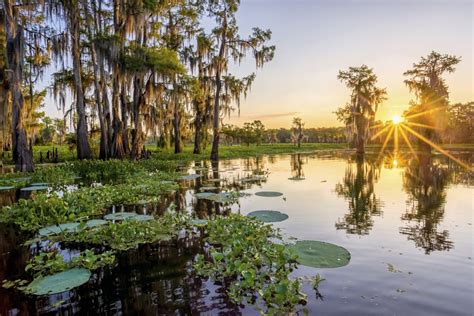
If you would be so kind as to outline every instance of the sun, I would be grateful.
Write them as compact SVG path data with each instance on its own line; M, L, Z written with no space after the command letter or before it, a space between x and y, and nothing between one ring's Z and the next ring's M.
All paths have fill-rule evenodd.
M394 115L392 118L392 120L393 124L397 125L403 122L403 118L402 117L398 115Z

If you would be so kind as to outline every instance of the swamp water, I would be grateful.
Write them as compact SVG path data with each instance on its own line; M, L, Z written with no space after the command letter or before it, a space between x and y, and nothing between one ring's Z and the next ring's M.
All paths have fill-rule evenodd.
M324 279L319 288L322 297L317 297L308 282L302 287L308 295L307 311L311 315L472 315L474 290L473 245L473 174L442 156L414 158L409 155L366 156L358 158L343 152L285 155L221 161L217 172L205 161L187 171L203 174L202 178L180 182L181 188L155 205L123 206L124 210L160 215L172 204L179 210L190 212L201 218L238 211L244 215L256 210L274 210L288 215L287 219L272 224L281 229L286 238L294 237L300 240L320 240L340 245L351 252L351 262L344 267L321 269L300 266L293 276L313 276L319 272ZM118 257L117 266L96 271L88 283L76 289L60 294L40 297L26 296L0 287L0 315L56 314L125 315L219 315L257 315L257 311L250 306L235 306L226 298L224 289L211 281L194 276L192 264L194 256L202 249L201 242L183 239L174 247L143 246ZM20 245L29 238L4 225L0 225L0 281L19 277L35 250ZM239 189L252 195L241 198L237 204L227 205L193 197L202 187L211 192ZM19 197L14 193L0 193L0 203L5 206ZM271 197L253 194L262 191L277 191L284 195ZM457 153L459 157L472 164L473 153ZM64 250L65 257L74 255L78 250Z

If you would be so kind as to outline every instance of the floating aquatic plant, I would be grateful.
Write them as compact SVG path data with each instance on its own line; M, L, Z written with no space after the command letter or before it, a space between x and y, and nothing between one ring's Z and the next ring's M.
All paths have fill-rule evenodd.
M253 217L264 222L280 222L285 220L289 217L287 214L279 212L280 211L264 210L257 210L259 211L254 211L247 214L248 217Z
M183 180L195 180L201 177L201 175L197 174L187 174L189 175L181 176L180 179Z
M270 191L259 191L261 192L256 192L255 195L263 197L278 197L283 195L284 194L280 192Z
M311 267L320 268L333 268L345 266L349 263L351 256L349 252L344 248L333 244L320 241L302 240L295 243L287 247L298 256L297 260L300 264Z
M137 213L131 212L119 212L117 213L111 213L104 216L105 221L106 220L110 220L119 221L130 219L138 215Z
M21 191L39 191L46 190L50 187L46 186L31 186L27 187L21 188Z
M32 281L26 288L26 292L36 295L48 295L61 293L72 289L80 286L88 282L91 276L91 272L89 270L81 268L73 268L59 273L43 277L39 277Z
M72 232L78 229L80 225L78 222L73 222L69 223L66 223L57 225L53 225L42 228L38 231L39 235L43 237L61 233L66 232Z

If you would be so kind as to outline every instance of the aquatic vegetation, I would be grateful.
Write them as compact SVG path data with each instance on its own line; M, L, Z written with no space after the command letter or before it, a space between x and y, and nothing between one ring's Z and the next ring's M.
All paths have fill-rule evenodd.
M84 284L88 282L91 276L91 272L89 270L80 268L73 268L53 275L49 275L44 277L39 277L29 284L24 290L27 293L38 295L48 295L55 294L67 291Z
M200 192L195 194L194 196L198 199L203 199L225 204L228 203L233 203L237 202L240 197L243 197L247 195L247 194L241 192L235 191L231 191L229 192L222 192L218 193L206 192Z
M67 223L56 225L49 226L42 228L38 231L38 234L43 237L47 236L61 233L66 232L72 232L78 229L80 225L80 223L74 222L72 223Z
M333 268L345 266L349 263L351 256L349 252L344 248L333 244L320 241L302 240L288 246L287 248L297 256L297 260L300 264L311 267L320 268Z
M193 219L192 221L191 219L191 224L197 226L205 226L207 225L209 221L205 219Z
M50 187L42 185L44 186L32 186L21 188L21 191L41 191L46 190Z
M259 211L254 211L247 214L248 217L252 217L262 221L265 222L280 222L285 220L289 217L287 214L279 212L280 211L262 210L257 210Z
M182 176L178 179L182 180L186 180L190 181L198 179L198 178L203 177L199 174L190 174Z
M270 191L259 191L261 192L256 192L255 195L263 197L278 197L283 195L284 194L280 192Z
M105 185L93 187L83 187L73 191L65 191L61 198L54 192L48 194L39 192L30 200L21 199L16 203L12 205L4 207L0 213L0 222L7 222L17 224L21 230L26 230L35 231L45 226L61 224L73 221L86 220L92 216L96 216L106 213L108 207L113 205L128 204L133 204L140 201L151 202L160 200L160 195L171 191L179 187L176 183L164 182L162 178L170 178L169 174L164 173L159 175L152 174L146 177L129 179L124 183L116 185Z
M109 220L120 221L130 219L138 215L137 213L131 212L116 212L118 213L113 213L105 215L104 218L105 220Z
M204 186L199 188L201 192L202 191L210 191L217 190L218 188L214 186Z
M70 242L78 244L82 244L98 246L102 246L113 250L124 251L135 248L142 244L151 244L176 238L180 230L191 226L189 217L183 214L179 214L171 212L155 220L125 220L121 222L113 223L111 222L107 225L103 225L96 227L92 230L79 230L73 233L61 235L52 240Z
M16 188L13 186L0 186L0 191L6 191L11 190Z
M220 217L207 223L205 240L210 244L207 255L197 255L194 266L198 275L209 277L225 286L226 292L232 301L238 304L245 302L259 306L264 306L266 313L272 314L292 311L298 305L306 303L306 296L300 289L301 281L298 279L290 279L289 274L297 267L296 256L282 246L271 241L282 240L279 232L271 226L247 217L238 215L231 215L227 217Z

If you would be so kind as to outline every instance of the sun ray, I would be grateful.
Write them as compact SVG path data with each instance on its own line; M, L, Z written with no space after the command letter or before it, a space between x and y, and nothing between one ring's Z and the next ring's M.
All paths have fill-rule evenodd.
M407 126L403 124L401 126L418 138L432 147L451 159L467 169L474 172L474 168L473 168L457 158L452 155L439 146L434 143L408 126Z
M412 145L402 127L401 129L400 127L400 133L402 136L405 142L408 146L411 152L418 161L418 156L417 156L415 151ZM403 123L402 126L403 127Z
M388 129L393 126L391 125L387 125L373 136L372 135L371 140L373 140L378 137L382 134Z
M406 120L421 116L427 114L441 110L447 108L447 106L442 106L438 107L430 109L420 112L405 116L405 118Z
M388 133L381 149L378 156L378 158L379 160L382 155L384 150L387 145L387 144L390 139L394 129L393 125L390 126L391 128Z
M441 129L436 127L425 124L418 123L414 122L405 122L405 124L412 126L420 127L425 128L436 130L441 130Z
M397 152L398 152L399 146L399 141L398 136L399 126L397 123L394 128L394 151Z
M386 125L384 123L380 123L369 127L369 129L372 129L380 127Z

